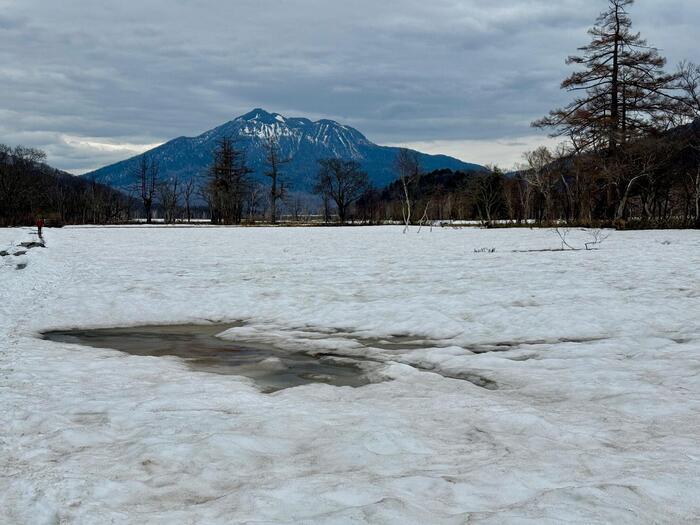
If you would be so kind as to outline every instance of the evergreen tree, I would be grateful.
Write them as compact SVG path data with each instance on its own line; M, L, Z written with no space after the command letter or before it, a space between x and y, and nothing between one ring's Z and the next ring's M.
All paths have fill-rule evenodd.
M245 152L236 148L234 141L228 137L223 137L218 143L213 155L213 163L210 169L210 179L208 188L212 203L212 223L238 224L242 221L244 200L249 187L248 175L253 172L246 166Z
M574 141L577 150L591 149L602 150L606 148L612 152L633 138L646 134L660 126L668 115L676 111L678 99L670 93L678 76L664 73L666 60L637 33L632 32L632 22L627 10L635 0L609 0L609 8L600 15L595 26L588 31L592 38L589 44L579 49L581 55L568 57L567 64L582 66L582 70L575 72L562 83L562 89L581 94L571 103L564 108L553 110L549 116L533 123L534 127L551 127L555 129L554 136L568 136Z

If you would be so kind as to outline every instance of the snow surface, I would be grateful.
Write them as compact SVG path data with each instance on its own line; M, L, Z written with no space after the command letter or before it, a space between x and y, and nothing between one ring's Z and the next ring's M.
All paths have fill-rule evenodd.
M697 523L700 512L700 233L687 231L613 233L599 251L518 253L513 251L559 247L559 239L552 231L444 229L401 235L401 228L70 228L46 231L47 248L29 250L24 271L3 256L0 267L0 524L198 523ZM393 380L354 389L315 384L264 395L247 379L192 371L176 358L141 357L36 339L38 332L48 329L216 321L245 321L223 337L269 342L284 347L369 356L385 363L382 373ZM31 230L0 229L0 249L28 238ZM583 242L587 234L577 231L571 242ZM496 253L473 253L479 248L496 248Z

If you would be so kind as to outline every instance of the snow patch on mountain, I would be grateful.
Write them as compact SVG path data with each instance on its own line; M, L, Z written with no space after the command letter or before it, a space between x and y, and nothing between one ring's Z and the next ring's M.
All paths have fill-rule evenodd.
M297 191L309 191L318 168L318 159L331 157L359 161L374 184L381 187L395 179L394 164L398 148L377 146L356 129L325 118L314 122L305 118L290 118L258 108L248 113L195 137L179 137L145 153L150 158L158 162L163 177L195 178L205 180L215 146L224 137L230 137L237 141L239 147L245 149L249 166L253 169L255 176L262 179L265 168L265 142L272 137L277 139L282 157L292 159L285 167L285 174L288 186ZM142 154L85 175L99 182L126 189L134 186L134 171ZM445 156L421 154L421 161L426 171L445 168L457 170L474 170L482 167Z

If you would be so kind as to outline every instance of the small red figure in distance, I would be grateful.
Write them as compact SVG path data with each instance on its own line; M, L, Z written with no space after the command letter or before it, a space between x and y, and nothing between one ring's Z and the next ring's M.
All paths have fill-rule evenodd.
M42 237L42 231L45 224L45 220L44 222L43 218L39 218L36 223L37 228L39 237Z

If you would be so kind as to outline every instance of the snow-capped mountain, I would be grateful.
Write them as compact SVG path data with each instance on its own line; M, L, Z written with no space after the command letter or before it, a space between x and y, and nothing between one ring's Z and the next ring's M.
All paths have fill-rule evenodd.
M393 167L398 148L377 146L355 129L330 120L321 120L314 122L305 118L288 118L259 108L196 137L179 137L145 153L159 164L161 176L165 178L173 177L188 178L194 176L203 180L212 161L212 153L221 137L230 137L236 140L238 147L246 151L247 164L253 170L256 178L262 179L265 171L265 139L273 135L278 138L281 158L292 159L283 168L284 178L291 189L297 191L309 191L318 170L318 159L334 157L359 161L374 184L381 188L396 178ZM99 182L124 189L134 186L133 172L141 156L139 155L84 175ZM423 169L427 171L444 168L456 170L478 170L480 166L463 162L449 156L420 154Z

